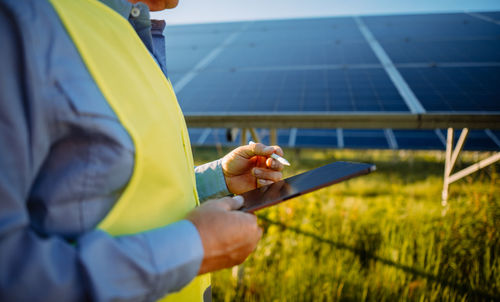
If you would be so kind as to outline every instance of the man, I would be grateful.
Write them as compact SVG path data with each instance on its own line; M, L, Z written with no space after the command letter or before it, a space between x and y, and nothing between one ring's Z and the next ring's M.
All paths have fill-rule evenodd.
M261 235L255 216L236 211L242 204L241 198L225 198L208 201L196 208L194 203L230 193L237 194L280 179L282 165L268 157L275 152L282 155L282 149L258 144L239 147L222 159L196 168L196 183L191 182L192 166L183 120L176 112L175 96L168 96L172 89L161 72L166 72L161 23L155 22L151 28L148 6L153 10L176 7L178 1L160 0L134 4L121 0L78 0L28 1L0 0L0 52L4 62L0 82L0 301L155 300L186 287L195 276L241 263L254 249ZM154 96L158 89L160 98L136 97L130 94ZM98 13L110 19L97 18Z

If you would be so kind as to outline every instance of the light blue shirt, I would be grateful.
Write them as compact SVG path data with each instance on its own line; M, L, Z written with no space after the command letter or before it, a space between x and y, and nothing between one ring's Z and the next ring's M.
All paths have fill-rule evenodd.
M134 235L115 237L96 229L96 225L108 214L126 186L133 171L135 150L131 138L105 100L89 73L54 10L47 0L0 0L0 56L3 62L0 80L0 301L68 301L91 300L150 301L182 288L197 274L203 257L203 249L198 232L191 222L184 220L153 230ZM128 19L166 75L163 29L161 22L151 27L147 6L140 3L133 5L123 0L102 1ZM228 194L219 160L196 168L197 191L202 199ZM134 7L140 10L139 16L131 17L131 11Z

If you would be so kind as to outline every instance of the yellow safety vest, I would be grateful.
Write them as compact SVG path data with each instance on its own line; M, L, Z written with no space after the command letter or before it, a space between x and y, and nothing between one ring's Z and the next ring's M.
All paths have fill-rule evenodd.
M199 203L196 188L193 162L190 143L184 118L171 85L127 20L105 5L95 0L50 0L72 39L88 69L103 95L131 136L135 147L135 165L130 181L121 197L99 227L114 236L138 233L167 225L181 219ZM202 301L204 292L210 286L210 278L208 274L196 278L180 292L169 295L161 301Z

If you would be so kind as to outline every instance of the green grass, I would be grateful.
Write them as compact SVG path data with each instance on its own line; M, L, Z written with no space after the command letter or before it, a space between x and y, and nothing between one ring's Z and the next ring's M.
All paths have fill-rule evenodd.
M265 231L257 249L243 265L212 274L214 301L455 301L500 300L500 189L499 164L494 165L451 185L448 208L444 208L440 205L444 154L440 152L428 152L284 150L293 167L284 174L291 175L337 160L372 162L377 164L377 172L315 192L259 212L260 222ZM195 160L199 163L214 159L226 150L194 149ZM476 153L463 153L457 168L463 167L486 155Z

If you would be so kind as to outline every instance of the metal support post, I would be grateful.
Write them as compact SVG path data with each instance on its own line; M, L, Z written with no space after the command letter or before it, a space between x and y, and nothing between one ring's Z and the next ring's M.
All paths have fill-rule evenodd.
M254 129L256 128L251 128L249 129L254 142L259 143L261 142L260 138L256 130Z
M247 137L247 128L242 128L241 131L241 141L240 145L246 145L248 144Z
M444 178L443 180L442 201L442 205L445 206L447 205L448 193L449 184L448 181L449 175L448 171L450 170L449 167L451 164L451 158L453 146L453 137L454 135L453 128L448 128L447 139L446 147L445 160Z
M454 167L459 154L462 150L466 139L469 132L468 128L464 128L461 133L458 142L457 140L457 144L454 149L452 155L451 153L450 163L448 166L447 174L450 175Z
M277 132L276 128L271 128L270 131L270 145L277 145Z
M469 131L466 127L463 129L459 138L457 144L455 148L453 148L453 137L454 133L452 128L448 128L445 161L445 167L443 184L442 199L442 205L446 207L449 194L449 185L454 182L483 168L496 162L500 160L500 152L496 152L495 154L453 174L451 174L455 165L459 155L462 150Z
M450 184L464 177L481 169L498 161L500 161L500 152L496 152L495 154L472 165L460 171L455 173L449 177L449 184Z

